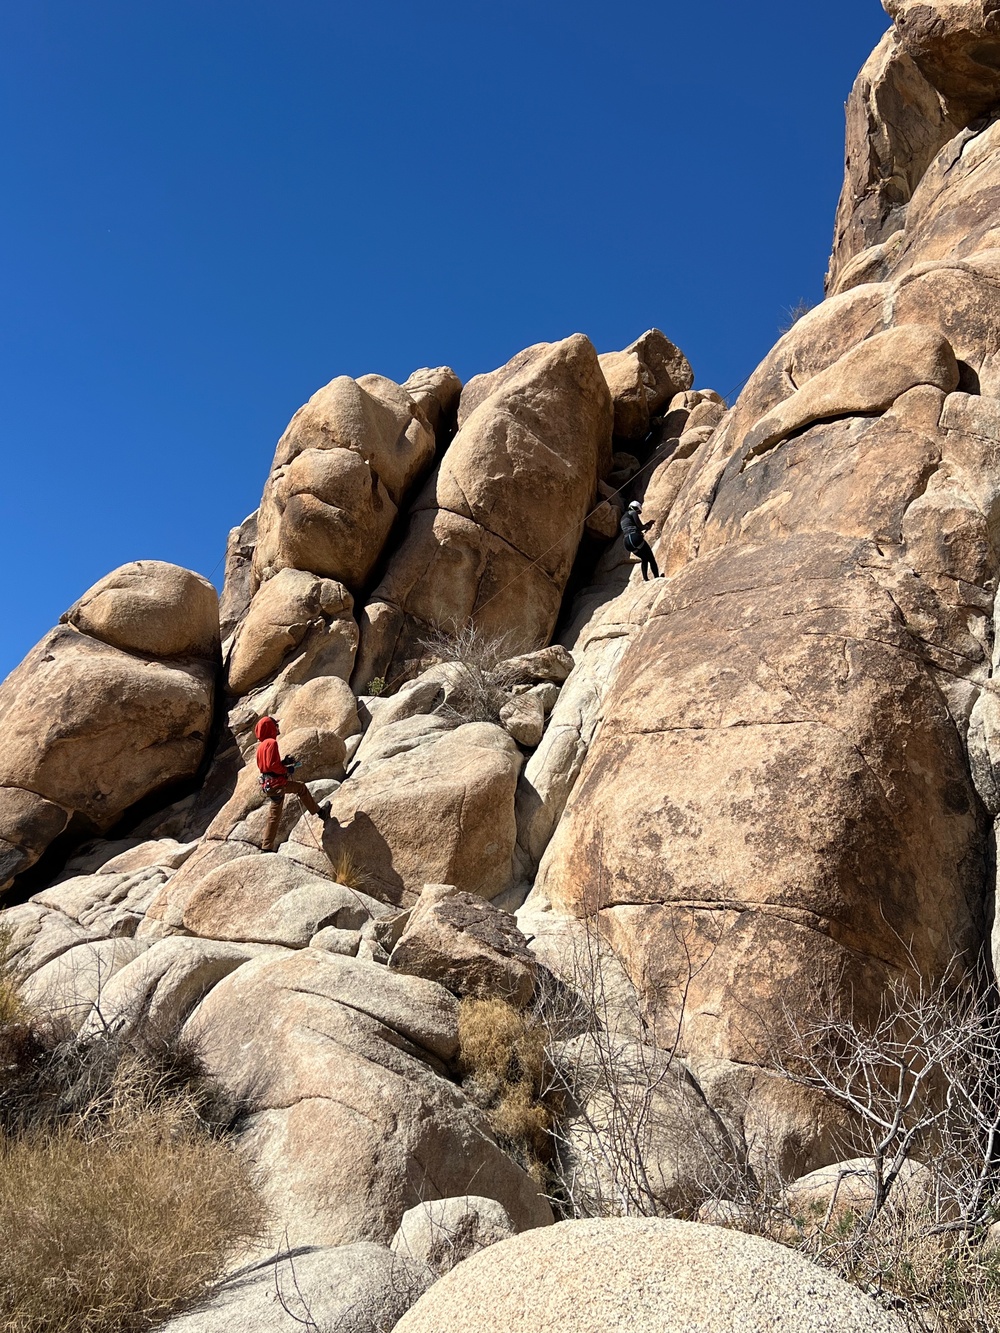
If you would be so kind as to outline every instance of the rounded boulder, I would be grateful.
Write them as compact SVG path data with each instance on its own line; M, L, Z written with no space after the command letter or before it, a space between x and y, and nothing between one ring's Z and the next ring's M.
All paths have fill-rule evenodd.
M433 1285L397 1325L397 1333L508 1333L512 1329L530 1329L535 1333L711 1333L774 1333L794 1329L801 1333L902 1333L902 1323L855 1288L791 1250L756 1237L695 1223L659 1219L621 1218L565 1222L505 1240L467 1259Z
M219 651L219 615L217 591L208 580L182 567L157 560L137 560L117 568L93 585L63 616L62 621L97 639L119 649L162 657L189 656L212 657Z

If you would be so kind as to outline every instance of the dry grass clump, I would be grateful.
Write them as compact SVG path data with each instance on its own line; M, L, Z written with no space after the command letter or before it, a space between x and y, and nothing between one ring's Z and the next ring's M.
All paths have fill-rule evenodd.
M80 1131L80 1126L17 1136L0 1143L0 1315L6 1333L136 1333L196 1300L224 1271L227 1259L260 1234L263 1215L251 1178L230 1147L196 1130L171 1106L154 1111L128 1111L96 1138Z
M330 859L335 881L339 884L347 888L362 892L369 886L371 881L368 873L362 869L350 851L345 848L340 848Z
M500 1143L539 1183L546 1183L553 1154L552 1132L558 1111L550 1094L552 1082L547 1052L547 1030L532 1013L520 1010L503 1000L465 998L459 1006L459 1068L466 1077L465 1087L485 1110L491 1126Z
M39 1019L25 1003L6 947L0 946L0 1283L0 1325L6 1333L135 1333L196 1301L242 1249L262 1235L265 1217L250 1171L226 1138L246 1113L207 1076L195 1052L177 1040L148 1039L107 1031L82 1040Z

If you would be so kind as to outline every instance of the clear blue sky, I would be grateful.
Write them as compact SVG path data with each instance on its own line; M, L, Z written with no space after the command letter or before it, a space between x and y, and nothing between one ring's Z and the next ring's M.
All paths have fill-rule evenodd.
M401 380L416 366L449 363L463 378L500 364L524 345L581 330L608 351L656 324L687 351L700 384L731 391L769 349L789 306L819 300L842 171L843 104L858 68L889 23L877 1L620 0L616 5L588 0L424 0L11 0L0 12L0 201L0 429L7 466L0 498L6 552L0 674L6 673L84 589L119 563L143 557L172 560L219 579L226 532L257 505L275 441L295 408L334 374L377 371Z

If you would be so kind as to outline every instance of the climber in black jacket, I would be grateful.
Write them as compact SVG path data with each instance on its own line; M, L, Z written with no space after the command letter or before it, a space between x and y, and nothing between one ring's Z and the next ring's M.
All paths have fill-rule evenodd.
M652 525L651 521L643 524L641 520L641 504L637 501L631 502L620 523L626 549L640 558L643 580L648 582L648 568L652 568L654 578L662 577L658 569L652 550L643 535Z

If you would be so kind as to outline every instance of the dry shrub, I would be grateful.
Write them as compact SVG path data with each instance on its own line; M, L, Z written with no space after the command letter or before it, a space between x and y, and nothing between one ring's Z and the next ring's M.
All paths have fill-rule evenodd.
M265 1218L250 1171L226 1139L249 1108L234 1102L205 1072L195 1052L182 1042L109 1031L79 1039L30 1012L8 953L0 956L0 1235L0 1324L6 1333L125 1333L143 1329L200 1298L243 1247L261 1237Z
M247 1171L231 1148L196 1131L170 1106L120 1117L116 1126L95 1138L64 1128L48 1134L37 1131L6 1140L0 1148L0 1313L6 1333L127 1333L144 1329L202 1296L210 1283L222 1275L228 1259L261 1233L262 1209Z
M501 709L510 697L509 690L515 680L506 662L519 650L512 636L490 636L470 624L452 632L439 631L423 640L420 645L434 663L454 663L461 667L460 679L451 690L446 704L437 711L460 722L474 721L499 722Z
M533 1014L518 1009L503 1000L465 998L459 1006L459 1068L466 1077L465 1085L475 1101L484 1108L500 1144L537 1180L544 1183L552 1156L552 1131L558 1110L547 1093L552 1085L547 1050L547 1031Z

